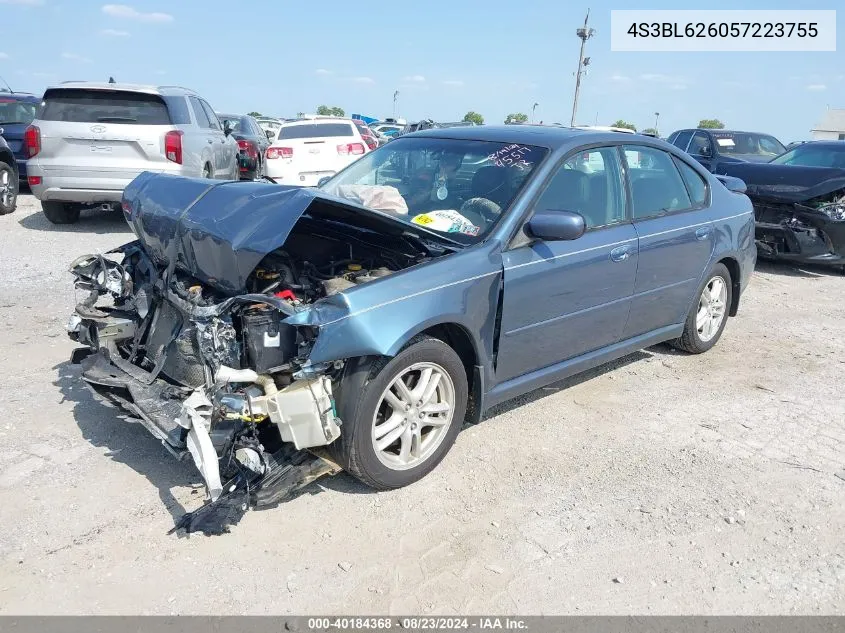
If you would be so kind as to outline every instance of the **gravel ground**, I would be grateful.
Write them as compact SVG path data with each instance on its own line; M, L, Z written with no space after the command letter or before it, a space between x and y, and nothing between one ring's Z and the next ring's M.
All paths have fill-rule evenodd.
M687 356L658 345L580 378L534 392L493 411L481 424L465 430L441 466L420 483L394 492L374 493L344 474L334 477L275 510L248 513L228 536L167 536L176 516L201 504L201 482L190 462L177 462L140 426L117 419L116 412L94 401L67 362L72 346L63 329L74 301L67 266L76 255L112 247L130 239L121 217L91 212L72 228L49 225L32 196L22 196L16 213L0 218L0 347L3 382L0 401L0 614L298 614L307 613L730 614L845 614L845 399L841 390L845 362L845 277L828 272L761 264L743 300L739 316L731 320L718 346L705 355Z

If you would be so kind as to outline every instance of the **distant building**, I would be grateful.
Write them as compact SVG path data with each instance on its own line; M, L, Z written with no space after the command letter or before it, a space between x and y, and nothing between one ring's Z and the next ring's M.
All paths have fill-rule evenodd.
M845 140L845 109L828 109L825 113L820 123L817 124L812 131L811 129L813 140Z

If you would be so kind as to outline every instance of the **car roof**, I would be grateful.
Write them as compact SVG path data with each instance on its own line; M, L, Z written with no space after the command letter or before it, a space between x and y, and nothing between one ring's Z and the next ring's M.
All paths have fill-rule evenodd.
M156 94L165 96L188 95L196 95L197 93L190 89L179 86L161 86L141 84L121 83L99 82L75 81L67 81L60 84L47 87L47 90L76 89L107 90L114 90L152 94Z
M689 131L699 131L711 133L740 134L756 134L769 136L776 138L774 135L766 132L761 132L744 130L726 129L700 128L685 128L678 130L678 132Z
M828 140L818 140L804 141L799 143L795 145L795 147L812 145L813 146L829 147L838 149L845 148L845 140L840 140L830 139Z
M522 124L518 125L474 126L429 129L405 135L401 138L418 137L443 138L466 140L475 140L543 146L554 150L575 139L584 144L596 142L636 142L630 135L617 132L609 132L549 125ZM651 137L640 137L639 139L653 141Z
M306 118L282 121L282 125L287 126L311 124L333 123L342 122L352 124L354 120L349 118L335 117L323 117L319 118Z
M11 100L27 102L32 102L36 103L40 102L40 97L28 93L14 92L0 91L0 100L5 100L3 101Z

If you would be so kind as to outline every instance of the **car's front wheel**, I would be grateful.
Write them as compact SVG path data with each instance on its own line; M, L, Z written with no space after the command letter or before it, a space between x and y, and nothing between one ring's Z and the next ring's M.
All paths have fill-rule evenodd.
M673 346L690 353L702 353L712 348L721 336L728 318L728 311L732 301L732 290L731 277L726 267L720 263L715 266L707 276L698 293L697 300L694 304L687 318L683 335L678 339L672 342Z
M433 470L449 450L461 428L466 410L468 389L466 371L460 358L454 350L441 340L425 336L418 336L393 358L364 359L351 363L337 391L338 413L342 421L341 436L331 447L335 459L349 472L363 482L377 489L393 489L415 482Z

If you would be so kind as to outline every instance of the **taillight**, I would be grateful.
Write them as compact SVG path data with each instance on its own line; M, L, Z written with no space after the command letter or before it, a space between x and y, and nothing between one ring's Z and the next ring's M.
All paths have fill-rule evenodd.
M337 146L337 151L339 155L360 155L365 153L365 148L363 144L359 143L351 143L347 144L342 144Z
M257 158L258 155L257 146L254 142L247 140L239 140L237 142L239 149L247 154L251 158Z
M362 134L362 137L371 151L377 148L378 144L374 137L368 135L364 136Z
M24 139L25 150L27 158L31 158L37 155L41 149L41 141L40 130L36 125L31 125L25 130Z
M173 130L166 133L165 138L165 157L170 161L179 164L183 164L183 157L182 140L183 132L179 130Z
M285 147L272 147L272 146L267 149L266 154L266 159L288 159L292 158L293 154L293 148Z
M37 185L41 185L42 181L42 177L38 176L28 176L27 180L29 185L32 186Z
M121 206L124 213L127 219L130 219L132 214L132 209L131 204L127 201L123 201Z

